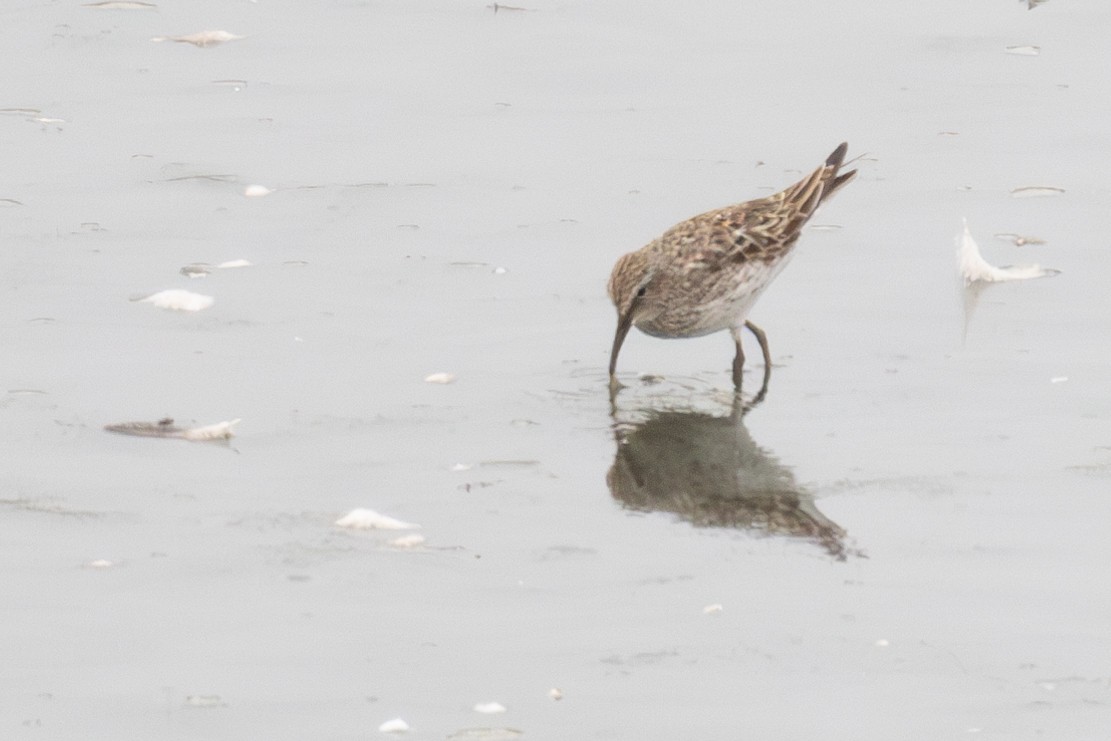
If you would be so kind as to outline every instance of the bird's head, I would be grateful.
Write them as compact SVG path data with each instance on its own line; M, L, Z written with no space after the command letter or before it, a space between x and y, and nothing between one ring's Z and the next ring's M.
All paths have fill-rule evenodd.
M656 314L660 308L654 300L653 280L655 272L644 250L626 254L617 261L608 283L608 293L617 310L618 323L611 354L609 373L612 380L615 372L617 358L624 339L633 325Z

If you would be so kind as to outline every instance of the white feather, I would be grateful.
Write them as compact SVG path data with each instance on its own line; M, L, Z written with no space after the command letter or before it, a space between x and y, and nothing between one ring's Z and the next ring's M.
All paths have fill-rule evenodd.
M1038 265L1025 265L996 267L990 264L982 257L978 246L972 236L965 220L962 234L957 237L959 270L966 286L978 281L987 282L997 282L1029 279L1055 275L1061 271L1045 268Z

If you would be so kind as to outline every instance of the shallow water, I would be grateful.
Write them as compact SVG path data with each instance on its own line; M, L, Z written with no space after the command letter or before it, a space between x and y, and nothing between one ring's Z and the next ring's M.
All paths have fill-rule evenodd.
M456 3L159 3L157 10L105 10L51 2L7 7L0 33L9 55L0 126L8 144L0 181L0 300L2 480L0 532L7 650L0 671L4 738L366 738L397 716L422 740L476 727L517 728L529 739L815 738L1105 738L1107 725L1110 594L1095 570L1109 559L1111 452L1106 274L1108 5L1097 0L909 4L777 2L704 4L522 3L527 12ZM614 260L686 216L788 185L846 139L861 175L814 220L792 263L754 309L776 362L767 399L743 414L731 407L727 335L671 343L632 333L621 355L624 389L611 411L604 375L615 320L603 287ZM953 243L965 216L989 263L1041 263L1061 275L961 292ZM109 435L103 425L170 417L189 427L243 418L227 445ZM421 525L422 547L394 547L397 531L347 531L333 522L359 507ZM169 288L215 296L215 306L193 314L129 301ZM149 40L209 29L246 36L212 48ZM180 267L239 259L254 265L189 279ZM1015 247L993 233L1036 235L1047 244ZM1063 188L1060 195L1014 199L1022 187ZM491 717L472 708L493 700L509 709ZM1007 54L1007 46L1039 46L1038 56ZM452 384L424 383L431 373L454 373ZM252 184L275 192L245 198Z

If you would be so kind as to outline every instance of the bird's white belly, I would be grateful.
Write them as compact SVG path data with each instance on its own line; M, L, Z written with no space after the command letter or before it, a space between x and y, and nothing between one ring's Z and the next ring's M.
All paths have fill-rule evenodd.
M662 313L646 321L635 323L640 330L652 336L664 338L684 338L701 336L743 325L750 311L765 289L785 266L790 256L786 255L774 264L750 263L745 266L742 278L731 291L722 294L697 298L698 291L693 288L678 294L670 301Z

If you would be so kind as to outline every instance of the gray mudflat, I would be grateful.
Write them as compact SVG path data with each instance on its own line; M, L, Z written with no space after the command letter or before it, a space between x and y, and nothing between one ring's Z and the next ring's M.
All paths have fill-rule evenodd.
M12 4L3 11L0 197L0 593L4 594L0 734L5 739L366 739L400 716L414 739L441 739L467 728L515 728L527 739L1101 739L1107 737L1111 488L1108 125L1111 7L1105 0L878 2L519 2L520 12L476 2L162 2L153 10L92 9L75 2ZM631 334L620 357L625 389L612 418L604 374L615 318L603 288L614 259L695 213L772 192L812 168L845 139L861 175L821 211L751 319L767 331L776 365L766 401L730 420L728 335L669 342ZM963 216L992 264L1041 262L1061 275L961 292L953 244ZM108 435L104 424L173 416L182 427L243 418L229 446ZM179 313L128 300L173 288L216 297L205 311ZM333 523L358 507L422 526L419 530L343 530ZM207 48L152 39L208 29L247 37ZM189 279L180 268L240 259L254 263ZM1014 199L1014 188L1063 188L1059 195ZM495 700L509 712L484 716L472 706ZM993 233L1044 239L1018 248ZM748 374L755 389L761 370L753 343ZM436 372L455 374L452 384L425 383Z

